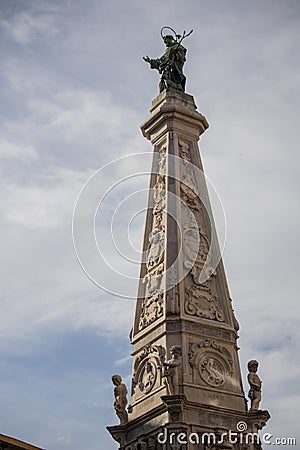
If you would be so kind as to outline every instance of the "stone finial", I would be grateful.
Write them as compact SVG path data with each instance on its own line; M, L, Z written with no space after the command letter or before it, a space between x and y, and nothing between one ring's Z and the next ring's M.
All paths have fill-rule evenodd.
M261 392L262 382L256 372L257 372L258 367L259 363L255 360L250 360L252 361L249 361L247 366L249 371L248 376L248 382L250 386L250 390L249 391L248 396L251 401L251 403L250 412L258 410L261 399Z
M128 393L126 385L122 382L122 377L117 374L112 376L112 381L115 387L114 390L114 394L115 400L113 405L115 410L116 414L120 420L120 424L122 425L127 423L128 421L128 415L126 410L127 400L127 393Z
M173 346L170 351L172 356L170 360L163 363L164 368L164 372L163 377L165 378L165 382L167 386L169 395L176 395L179 393L178 374L178 369L181 364L181 354L182 354L180 346Z

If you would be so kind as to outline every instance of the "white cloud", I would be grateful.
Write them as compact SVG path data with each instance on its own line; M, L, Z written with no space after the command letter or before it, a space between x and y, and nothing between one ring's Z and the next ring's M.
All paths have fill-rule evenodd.
M49 111L54 112L56 104L56 112L52 117L48 125L53 130L63 130L68 140L74 140L79 136L92 136L96 140L102 133L109 138L115 137L117 138L126 131L126 121L131 121L134 114L132 108L113 102L112 98L108 92L101 90L89 90L68 91L57 95L53 98L54 104L49 105ZM35 101L30 104L31 110L37 113L40 109L40 101ZM47 108L42 108L43 112Z
M57 169L51 173L42 174L26 184L10 184L3 187L4 200L1 204L2 214L1 228L3 239L1 255L1 262L3 269L1 275L3 285L1 304L2 312L7 318L1 329L2 344L7 348L12 346L16 348L21 340L35 341L37 335L46 330L61 329L78 330L89 329L101 334L119 335L132 322L134 302L114 298L100 290L86 277L77 261L72 241L71 224L73 210L76 198L83 184L91 173L90 171L80 172L62 169Z
M80 173L69 170L59 170L52 174L45 176L37 174L37 179L24 185L8 184L3 187L5 196L1 206L3 212L3 216L8 226L15 225L29 227L35 229L41 228L46 229L50 229L57 228L70 220L76 197L85 179L88 175L88 172Z
M28 11L23 11L15 15L9 19L3 19L0 21L0 25L7 35L19 44L29 44L32 40L41 38L41 36L49 38L49 37L53 38L58 32L58 30L55 18L54 11L46 14L41 12L32 12Z
M124 357L115 361L115 365L117 366L121 366L127 363L127 362L132 360L132 359L131 355L128 355Z
M36 160L38 156L36 149L32 146L28 146L14 143L4 139L0 138L0 159L8 160L9 159L16 159L20 161L32 160Z

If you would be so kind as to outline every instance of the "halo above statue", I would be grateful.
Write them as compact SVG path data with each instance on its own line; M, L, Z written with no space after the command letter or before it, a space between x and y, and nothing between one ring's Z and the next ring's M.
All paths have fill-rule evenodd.
M180 44L183 40L185 38L191 35L193 31L193 29L187 34L186 35L186 31L183 31L182 35L176 33L176 31L172 28L168 26L163 26L165 27L162 27L160 32L162 39L165 39L163 38L169 34L163 34L164 29L165 30L169 30L173 33L174 37L174 41L175 41Z

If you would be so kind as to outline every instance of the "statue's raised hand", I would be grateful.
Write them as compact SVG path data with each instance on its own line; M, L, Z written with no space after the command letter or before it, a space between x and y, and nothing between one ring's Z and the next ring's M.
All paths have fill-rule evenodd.
M144 56L143 59L145 61L148 63L150 63L151 59L150 60L149 56Z

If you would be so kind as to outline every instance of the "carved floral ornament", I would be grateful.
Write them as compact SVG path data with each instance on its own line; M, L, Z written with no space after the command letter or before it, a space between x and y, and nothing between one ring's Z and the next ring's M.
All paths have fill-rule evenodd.
M218 344L213 340L207 339L197 344L193 343L190 344L189 361L192 367L197 369L202 380L209 385L215 387L224 385L227 379L228 375L232 375L233 371L233 361L230 353L226 348Z

